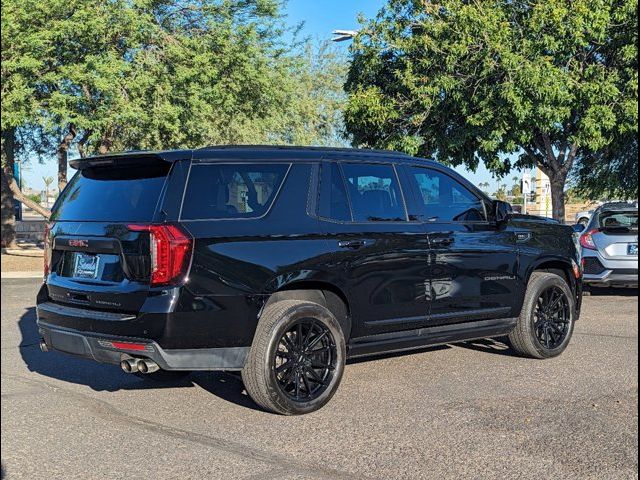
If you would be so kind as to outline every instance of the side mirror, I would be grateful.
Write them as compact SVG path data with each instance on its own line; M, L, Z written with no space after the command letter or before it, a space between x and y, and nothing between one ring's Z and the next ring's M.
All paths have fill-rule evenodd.
M493 205L494 215L497 224L503 224L507 222L512 218L513 214L513 210L511 205L507 202L496 200Z
M583 223L579 223L572 226L573 230L575 233L581 233L586 229L586 225L582 224Z

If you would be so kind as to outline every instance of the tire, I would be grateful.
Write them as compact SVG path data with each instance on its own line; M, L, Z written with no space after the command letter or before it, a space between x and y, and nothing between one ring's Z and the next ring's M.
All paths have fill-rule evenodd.
M268 411L284 415L297 415L309 413L320 409L332 398L338 387L343 374L346 355L345 337L338 321L330 311L321 305L309 301L283 300L267 306L260 318L252 346L242 373L242 378L248 394L260 406Z
M575 320L575 302L570 288L565 279L553 273L545 272L534 272L529 281L522 311L515 328L509 335L510 342L515 351L522 356L539 359L553 358L561 354L567 347L573 333ZM542 306L546 304L545 301L549 303L551 313L547 314ZM550 307L561 295L563 299L557 301L556 307Z

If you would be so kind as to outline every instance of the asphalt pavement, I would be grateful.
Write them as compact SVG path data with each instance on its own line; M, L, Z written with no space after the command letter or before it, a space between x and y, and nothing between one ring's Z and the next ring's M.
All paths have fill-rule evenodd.
M484 340L349 363L336 397L321 411L301 417L283 417L260 411L246 394L238 376L221 373L195 373L185 379L165 384L124 374L119 368L39 350L33 305L39 279L2 279L1 351L2 477L9 479L177 478L186 479L366 479L497 478L627 479L638 478L638 292L604 292L585 298L583 314L567 352L555 360L539 361L517 358L504 342Z

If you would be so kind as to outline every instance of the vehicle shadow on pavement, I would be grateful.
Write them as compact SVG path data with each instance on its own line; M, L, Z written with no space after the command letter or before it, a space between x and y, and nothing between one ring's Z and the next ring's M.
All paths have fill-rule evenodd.
M42 352L39 347L39 336L36 320L35 307L27 309L18 322L21 335L19 350L22 358L28 369L41 375L66 382L85 385L96 391L141 390L152 389L193 387L197 386L222 399L247 408L260 409L246 393L240 375L223 372L194 372L185 377L161 382L147 378L123 373L119 366L102 364L56 352Z
M498 338L487 338L469 341L456 344L456 346L463 348L480 352L515 357L520 357L511 347L506 337L500 337Z
M427 346L409 350L376 354L374 355L365 357L348 359L346 363L347 365L363 363L374 362L380 360L413 355L421 353L431 352L450 349L452 347L448 345L439 345L435 346Z

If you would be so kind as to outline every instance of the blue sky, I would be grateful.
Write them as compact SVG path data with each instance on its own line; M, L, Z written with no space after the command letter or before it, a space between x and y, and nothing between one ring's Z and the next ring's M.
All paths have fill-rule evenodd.
M358 28L358 15L362 14L367 18L374 17L384 4L384 0L289 0L286 11L287 15L287 20L292 26L304 22L303 34L317 41L325 41L332 37L332 31L336 29L350 30ZM24 173L24 177L28 186L39 190L44 188L43 176L57 177L57 166L54 155L43 166L35 161L30 162L28 169ZM504 183L511 185L512 174L500 181L495 180L487 170L481 166L476 173L470 172L463 168L456 169L477 185L488 181L491 185L491 191L495 191L498 185ZM339 43L340 48L348 48L348 42Z
M304 22L305 26L305 33L315 39L326 40L331 38L331 32L336 29L351 30L358 28L357 16L361 13L368 18L374 17L384 4L384 0L289 0L287 9L288 21L293 25Z

